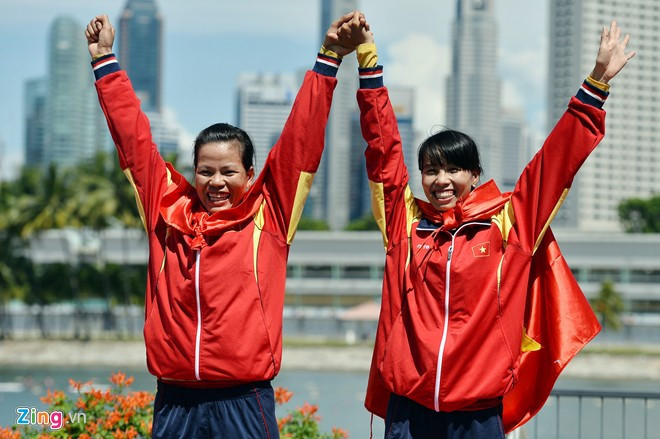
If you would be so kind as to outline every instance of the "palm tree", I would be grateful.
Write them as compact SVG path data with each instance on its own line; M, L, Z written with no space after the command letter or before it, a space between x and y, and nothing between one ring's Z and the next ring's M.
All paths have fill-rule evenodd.
M623 301L621 295L614 287L613 282L606 280L601 285L598 297L593 302L593 306L597 313L601 314L601 323L604 329L607 325L608 326L615 330L619 330L621 326L621 315L624 309Z
M22 172L16 188L20 193L15 196L10 218L11 223L18 229L18 233L21 238L27 239L44 230L81 226L75 214L75 203L72 197L73 192L72 187L73 173L67 170L63 170L52 164L42 173L33 169L28 169Z
M127 229L133 229L141 226L141 221L137 210L133 188L127 181L125 176L116 160L110 160L107 154L98 153L89 165L81 166L78 171L75 183L76 213L81 222L95 231L99 239L103 231L110 227L120 227L125 238ZM123 300L127 306L131 304L131 298L129 282L124 269L118 272L122 279ZM105 274L105 260L100 253L96 262L99 270ZM128 253L128 249L124 245L122 267L125 268ZM106 314L110 326L114 329L114 324L111 313L108 307ZM106 303L109 303L109 292L107 288L108 282L103 282ZM122 239L122 244L128 240Z
M26 248L29 240L45 230L79 226L80 222L75 214L75 203L72 197L72 183L74 175L70 170L59 168L53 164L46 169L24 168L12 188L10 204L6 218L8 229L12 235L18 237L17 247ZM62 290L57 291L57 295L52 295L48 285L43 283L44 267L35 266L35 272L29 289L25 297L26 302L38 305L39 309L36 318L41 333L44 337L48 336L43 319L43 306L54 301L62 299ZM79 290L76 276L67 276L70 284L69 292L77 299ZM69 248L68 243L63 235L62 245L66 252Z

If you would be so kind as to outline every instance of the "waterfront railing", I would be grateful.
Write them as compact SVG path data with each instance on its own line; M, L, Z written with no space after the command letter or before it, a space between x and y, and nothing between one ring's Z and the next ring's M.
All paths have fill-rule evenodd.
M541 411L528 423L515 433L509 435L509 439L660 439L660 392L636 392L612 390L575 390L555 389Z

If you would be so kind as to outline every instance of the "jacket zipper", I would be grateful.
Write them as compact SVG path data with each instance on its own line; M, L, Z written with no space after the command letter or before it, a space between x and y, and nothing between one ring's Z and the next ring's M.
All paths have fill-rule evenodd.
M200 260L200 256L201 250L196 250L195 287L196 300L197 322L196 334L195 347L195 363L194 367L195 371L195 376L197 380L201 380L199 367L200 357L201 327L201 315L200 292L199 282Z
M435 412L440 412L439 403L439 397L442 369L443 358L445 349L448 332L449 318L450 283L451 262L454 249L455 239L456 236L461 229L469 225L485 225L490 226L490 223L467 223L460 226L452 235L452 241L448 250L445 281L445 289L444 320L443 333L439 350L438 355L435 386L434 403Z

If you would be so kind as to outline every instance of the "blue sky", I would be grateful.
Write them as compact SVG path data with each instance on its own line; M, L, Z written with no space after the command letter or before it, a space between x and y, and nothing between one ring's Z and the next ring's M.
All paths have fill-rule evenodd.
M156 0L165 19L164 64L164 103L190 135L217 121L234 122L234 92L238 74L247 71L293 72L312 66L319 44L320 24L319 0L255 0L238 2L226 0ZM411 85L416 89L415 129L425 132L444 121L444 84L449 68L451 22L454 15L454 0L361 0L360 6L374 30L381 62L385 67L385 84ZM23 85L26 79L45 75L47 66L47 35L53 19L60 15L70 15L80 21L82 34L84 24L97 13L107 13L115 24L126 1L94 0L2 0L0 7L0 57L3 67L0 71L0 144L0 178L8 178L23 160ZM522 109L532 130L541 136L544 132L547 52L548 0L495 0L499 31L499 75L503 83L503 104Z

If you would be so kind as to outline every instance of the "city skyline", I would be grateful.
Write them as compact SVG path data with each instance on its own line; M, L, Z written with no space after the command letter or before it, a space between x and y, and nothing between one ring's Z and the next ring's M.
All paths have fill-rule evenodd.
M320 3L316 2L292 1L287 8L277 8L265 1L260 9L255 5L230 5L226 2L194 1L184 7L169 0L158 1L164 20L165 33L164 56L164 100L167 112L175 114L191 137L203 127L220 120L234 123L234 95L239 73L254 71L289 72L311 67L318 46ZM432 2L417 2L413 5L362 0L361 7L373 27L386 74L386 84L412 86L417 96L415 108L417 130L426 133L444 123L444 79L448 73L449 35L448 28L455 5L437 5ZM100 2L67 1L10 0L3 4L0 31L1 41L15 40L18 44L0 46L0 56L18 68L0 74L0 137L5 145L0 177L7 178L22 160L24 143L22 121L22 90L25 79L45 75L46 30L57 15L72 14L80 20L88 20L95 13L107 11L116 26L124 4L114 4L115 12ZM545 86L544 52L547 0L532 7L525 2L501 0L497 2L497 19L501 27L500 50L504 105L522 107L529 123L537 131L543 131ZM279 26L287 17L295 17L296 26ZM249 16L251 27L240 26L240 16ZM403 27L396 21L409 16L410 27ZM269 50L268 46L287 47L287 51ZM530 25L529 16L538 17L536 25ZM217 16L218 22L212 27L209 18ZM209 57L203 55L217 52L219 56Z

